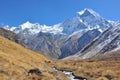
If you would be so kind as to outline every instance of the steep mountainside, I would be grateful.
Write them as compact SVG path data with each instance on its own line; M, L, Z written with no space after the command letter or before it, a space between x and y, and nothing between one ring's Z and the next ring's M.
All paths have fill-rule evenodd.
M58 80L56 79L63 80L70 80L67 77L60 72L56 71L52 68L53 64L54 64L52 60L47 57L43 56L45 55L38 54L30 50L26 49L20 45L17 44L11 41L0 36L0 80Z
M92 29L94 30L90 30L84 33L83 35L79 36L79 33L73 35L68 39L66 40L68 41L64 41L66 42L62 44L64 44L61 48L61 53L62 53L60 57L58 58L63 58L74 54L78 52L79 51L89 43L93 41L93 39L97 37L101 32L97 30L99 29Z
M89 58L97 55L104 54L107 52L114 50L116 50L120 48L120 23L117 23L115 26L111 27L108 29L103 33L96 39L91 43L87 46L81 51L78 53L77 52L77 56L78 56L82 59Z

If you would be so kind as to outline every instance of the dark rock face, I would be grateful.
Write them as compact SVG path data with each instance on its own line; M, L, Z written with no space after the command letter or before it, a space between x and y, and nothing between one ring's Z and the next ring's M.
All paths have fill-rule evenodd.
M22 40L18 35L11 31L1 28L0 29L0 36L2 36L10 40L15 42L24 46L24 44Z
M69 56L69 55L73 55L79 51L88 44L94 40L92 39L95 39L100 33L101 32L97 30L99 29L93 29L95 30L90 30L88 31L78 38L74 37L77 35L74 35L67 40L64 44L64 45L61 49L61 53L62 53L60 57L58 58L63 58Z

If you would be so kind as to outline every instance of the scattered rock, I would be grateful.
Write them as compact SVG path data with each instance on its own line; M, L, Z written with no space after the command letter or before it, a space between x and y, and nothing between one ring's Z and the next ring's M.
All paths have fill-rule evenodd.
M41 75L43 73L37 68L33 68L35 69L31 69L28 71L28 75L31 74Z

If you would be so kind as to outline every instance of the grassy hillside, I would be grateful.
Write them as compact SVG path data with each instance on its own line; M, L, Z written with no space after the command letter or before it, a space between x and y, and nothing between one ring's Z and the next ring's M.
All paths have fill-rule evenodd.
M54 62L50 59L49 58L44 56L45 55L38 54L30 50L26 49L20 45L16 44L16 43L4 38L0 36L0 80L54 80L58 79L63 80L68 80L65 75L60 72L55 72L51 67L53 66ZM43 73L40 75L32 74L28 75L28 71L31 69L35 69L33 68L39 68L39 70Z
M86 78L88 80L120 80L120 51L114 51L116 52L112 52L108 54L107 54L92 58L85 60L68 60L58 61L57 64L57 68L61 70L63 70L72 71L75 76L81 78Z

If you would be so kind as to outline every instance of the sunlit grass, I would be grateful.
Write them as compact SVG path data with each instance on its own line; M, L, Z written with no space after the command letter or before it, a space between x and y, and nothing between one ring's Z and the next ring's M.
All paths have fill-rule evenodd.
M45 56L41 54L36 53L23 47L22 46L15 43L0 36L0 80L34 80L32 79L39 80L56 80L56 77L62 78L60 79L63 80L68 80L68 78L61 73L59 71L57 76L54 76L53 74L50 74L50 72L53 72L52 65L55 63L52 60ZM33 74L29 76L28 75L27 71L34 68L38 68L40 69L42 73L41 76L35 75Z
M86 79L91 80L120 80L120 57L119 53L120 53L118 50L117 52L111 53L108 55L103 55L95 58L84 60L68 60L58 61L57 64L57 68L61 70L64 70L73 71L74 75L78 77L88 78ZM115 56L116 54L117 56L117 57Z

